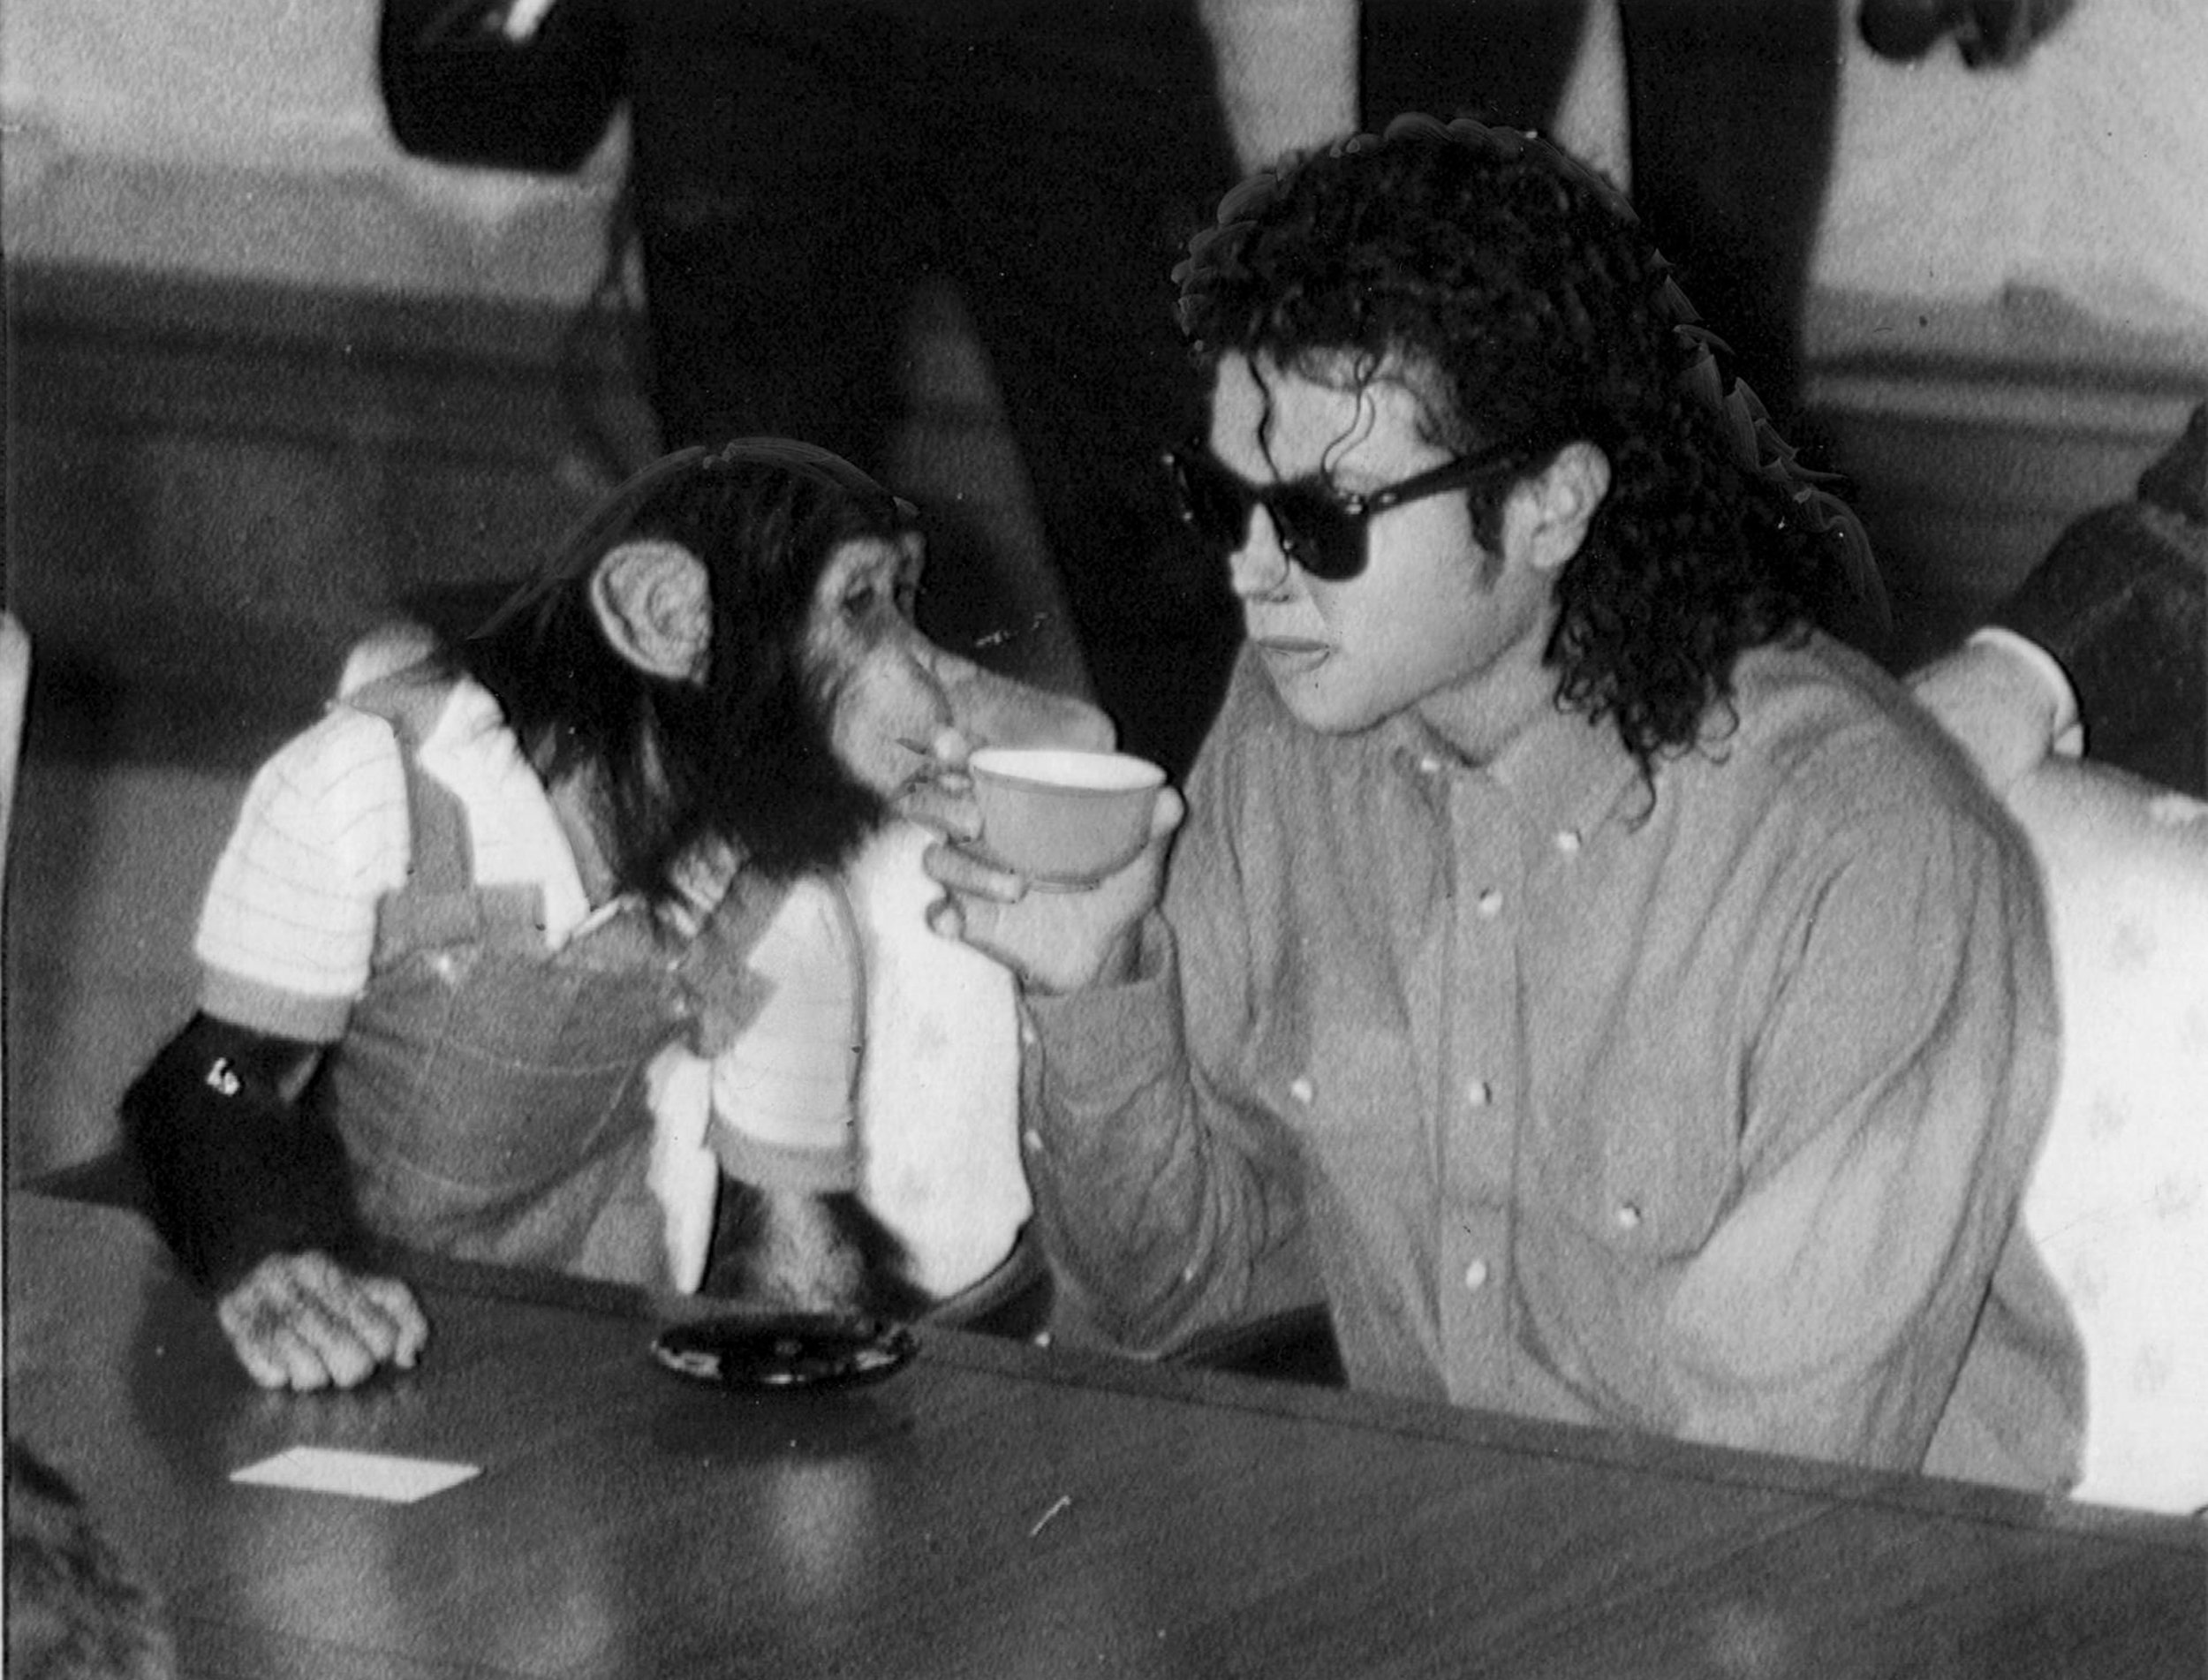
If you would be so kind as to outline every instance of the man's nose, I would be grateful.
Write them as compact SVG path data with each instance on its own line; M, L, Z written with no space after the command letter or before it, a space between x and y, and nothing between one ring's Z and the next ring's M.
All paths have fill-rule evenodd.
M1242 543L1229 555L1230 586L1237 596L1247 599L1260 599L1274 595L1285 586L1289 578L1289 561L1269 511L1262 505L1253 506Z

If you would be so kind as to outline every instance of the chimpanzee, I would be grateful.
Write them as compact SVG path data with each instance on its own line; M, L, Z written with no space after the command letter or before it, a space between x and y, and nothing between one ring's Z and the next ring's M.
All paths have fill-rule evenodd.
M260 768L207 894L198 928L199 1010L125 1094L121 1116L159 1227L186 1270L216 1295L219 1319L246 1370L264 1387L348 1386L419 1357L428 1327L385 1246L820 1308L910 1312L925 1303L925 1272L863 1199L856 1095L867 1031L864 945L844 872L884 830L913 818L949 832L973 831L964 755L988 738L1109 744L1111 725L1090 706L994 678L929 643L911 618L924 556L916 510L834 454L792 440L751 438L674 452L629 480L477 632L361 664L326 715ZM709 1260L677 1257L654 1175L673 1059L689 1069L721 1184L719 1230Z

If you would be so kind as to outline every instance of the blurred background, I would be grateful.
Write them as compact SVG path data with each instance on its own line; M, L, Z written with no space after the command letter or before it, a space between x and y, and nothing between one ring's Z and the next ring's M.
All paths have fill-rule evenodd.
M0 160L4 160L6 606L29 632L34 670L8 842L4 980L5 1164L11 1183L86 1157L111 1141L116 1095L193 1001L189 940L199 894L253 763L315 714L347 644L405 598L511 574L657 436L633 358L639 281L606 235L625 169L622 123L572 175L529 177L408 159L393 144L375 84L373 0L11 1L0 17ZM1872 530L1898 611L1895 664L1912 663L1960 634L2084 511L2123 498L2208 388L2208 11L2192 0L2080 0L2013 63L1975 65L1951 39L1906 59L1871 51L1850 0L1786 0L1840 42L1830 176L1813 221L1801 338L1803 406ZM1009 590L1050 593L1028 468L1005 424L996 376L955 285L914 288L891 477L915 501L958 509ZM993 71L1049 82L1058 62L1041 50ZM1598 103L1612 79L1591 59L1574 86Z

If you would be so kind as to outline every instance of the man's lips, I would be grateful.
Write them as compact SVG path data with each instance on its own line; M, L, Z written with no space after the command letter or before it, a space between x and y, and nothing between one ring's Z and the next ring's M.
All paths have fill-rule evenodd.
M1331 651L1329 644L1320 639L1294 636L1252 636L1251 640L1262 654L1271 659L1286 662L1315 662Z

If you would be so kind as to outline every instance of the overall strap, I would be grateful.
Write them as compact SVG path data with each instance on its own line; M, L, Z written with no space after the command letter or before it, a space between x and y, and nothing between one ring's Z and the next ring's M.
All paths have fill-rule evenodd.
M466 942L520 952L542 950L543 895L539 887L517 883L482 888L475 884L472 820L461 798L420 767L420 753L453 693L453 678L424 662L362 685L343 702L389 723L399 745L407 795L411 843L407 885L385 898L379 916L375 957L379 965L416 950Z
M406 785L411 842L408 891L442 894L465 891L473 884L472 836L467 812L457 795L420 768L420 752L452 696L452 679L420 662L369 683L348 696L344 703L389 723L398 741Z

